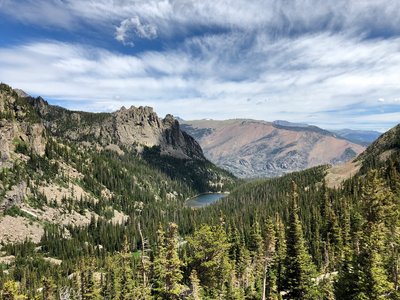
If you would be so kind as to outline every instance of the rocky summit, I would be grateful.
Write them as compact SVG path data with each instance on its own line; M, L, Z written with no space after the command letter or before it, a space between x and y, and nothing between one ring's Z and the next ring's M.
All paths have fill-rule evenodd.
M159 146L162 154L184 159L194 159L203 160L205 159L201 148L197 142L190 136L186 133L181 131L178 121L169 113L164 119L158 117L151 107L136 107L132 106L128 109L124 107L117 111L112 113L95 113L76 111L72 111L56 106L50 105L40 97L38 98L26 97L27 101L32 104L38 112L46 127L53 135L60 136L76 141L80 141L95 142L104 147L118 151L120 147L131 149L142 152L144 147L152 147Z

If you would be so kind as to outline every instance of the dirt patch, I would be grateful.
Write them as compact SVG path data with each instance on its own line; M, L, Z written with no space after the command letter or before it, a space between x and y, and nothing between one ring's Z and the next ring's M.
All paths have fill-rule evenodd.
M326 183L328 187L333 188L339 188L343 181L344 181L352 177L353 176L360 170L361 166L360 162L347 162L347 163L329 168L325 177Z
M0 257L0 264L4 264L8 265L14 262L15 260L15 256L12 255L8 256Z
M395 150L393 149L389 150L388 150L379 155L379 160L383 162L385 162L389 157L395 153Z
M38 243L44 233L44 230L41 224L29 220L23 217L17 216L18 217L5 216L0 219L0 241L10 243L22 242L27 239L30 239L33 243Z
M52 264L57 265L61 265L62 261L62 260L57 259L49 257L44 257L43 259L46 261L50 262Z
M112 223L114 224L118 224L122 225L128 218L128 216L123 213L116 210L114 210L114 216L111 220Z
M39 187L39 191L46 196L46 197L49 201L53 201L54 200L59 204L60 204L63 198L76 199L76 200L85 199L91 199L92 197L78 185L71 182L69 182L68 187L64 187L54 184L50 184L46 186L43 186ZM98 200L94 198L95 202Z
M85 210L84 215L72 210L73 211L69 212L63 208L54 208L45 206L41 209L36 209L29 206L25 204L22 204L21 207L22 210L32 215L35 215L40 220L61 225L67 225L84 226L89 224L91 219L92 215L89 211ZM98 216L93 213L97 218Z
M117 154L121 156L124 155L124 151L122 150L121 149L118 145L114 144L110 144L105 147L105 150L108 150L116 152Z
M74 179L81 179L85 176L79 172L71 166L67 164L66 163L61 161L57 161L59 164L60 169L64 172L65 175L69 175L67 176Z

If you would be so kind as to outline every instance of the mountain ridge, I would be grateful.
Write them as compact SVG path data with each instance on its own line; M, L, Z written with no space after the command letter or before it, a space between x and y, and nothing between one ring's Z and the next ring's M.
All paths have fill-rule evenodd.
M63 231L69 226L87 226L92 219L123 224L135 215L134 203L139 202L143 203L146 213L154 215L160 207L170 215L176 206L183 207L185 199L200 193L212 191L226 191L237 181L235 177L206 160L200 147L194 139L180 130L179 123L170 115L160 119L151 107L138 107L124 108L112 113L91 113L68 110L58 106L53 106L40 97L34 98L13 90L8 85L0 84L0 213L5 215L0 217L0 241L21 242L31 236L37 244L43 236L46 224L59 225Z
M223 121L211 120L184 121L181 125L182 129L186 131L196 139L202 147L206 157L221 167L225 168L240 177L268 177L279 176L293 171L297 171L321 164L339 164L354 158L366 148L318 127L305 124L298 126L286 121L277 123L247 119L232 119Z

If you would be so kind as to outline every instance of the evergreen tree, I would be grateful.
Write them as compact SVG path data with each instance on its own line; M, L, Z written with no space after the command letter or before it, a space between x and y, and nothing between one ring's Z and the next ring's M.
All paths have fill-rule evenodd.
M203 293L201 285L199 280L197 274L196 270L192 270L190 277L191 287L191 292L189 298L191 300L202 300L203 298Z
M302 227L298 213L298 197L297 186L293 181L293 188L289 211L289 226L287 232L287 237L286 242L287 246L286 261L286 273L287 295L288 299L300 300L313 299L317 298L317 291L314 283L312 279L316 277L315 267L307 250L306 244L303 235Z
M385 299L393 290L393 284L388 279L387 273L385 269L382 256L385 245L384 236L388 231L385 223L388 209L392 209L391 193L382 180L378 178L377 172L373 171L367 174L367 178L361 199L362 209L365 217L365 221L363 225L363 233L360 245L360 253L358 257L360 269L360 281L359 285L360 289L356 299Z
M182 264L178 255L178 235L177 231L178 227L175 223L170 223L168 229L168 233L165 238L164 233L161 228L159 231L158 244L159 242L157 255L154 261L154 278L155 290L160 299L179 299L180 294L184 291L184 286L180 283L183 277L182 272L180 268Z
M286 243L285 228L283 223L279 215L280 214L276 214L275 219L275 224L276 240L274 261L275 265L276 273L276 280L277 288L278 292L284 291L284 286L286 269L285 265L286 261L286 254L287 250Z
M259 224L257 221L253 224L250 239L250 245L249 245L251 256L252 263L251 264L251 271L252 278L251 282L250 287L247 292L247 297L251 299L259 299L262 294L263 282L265 270L265 248L263 238L261 234L261 229Z
M264 248L264 271L262 293L262 300L270 300L277 299L277 285L275 257L276 249L276 235L273 224L271 219L269 218L266 223L265 229Z
M202 225L199 229L195 231L194 235L188 239L188 246L190 250L189 262L192 269L196 270L201 283L205 290L206 296L207 296L213 299L224 299L232 268L228 255L229 245L226 234L221 226L216 226Z

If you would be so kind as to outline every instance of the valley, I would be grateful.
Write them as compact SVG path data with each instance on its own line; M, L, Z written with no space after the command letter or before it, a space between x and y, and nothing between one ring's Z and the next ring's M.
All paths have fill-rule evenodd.
M178 0L0 0L0 300L400 300L400 1L240 0L214 1Z
M122 109L112 113L92 113L73 111L51 105L40 97L33 98L2 83L0 87L1 144L0 185L1 206L0 227L0 286L3 297L55 299L259 299L264 294L270 299L357 299L366 294L368 299L378 299L384 294L398 296L396 265L400 262L398 245L400 184L400 125L388 131L366 148L318 128L247 120L211 121L182 125L170 115L160 119L150 107ZM255 172L263 171L265 176L281 175L275 178L240 179L209 161L203 153L201 143L209 143L204 153L225 154L255 154L265 165L259 169L254 165ZM271 154L275 155L273 168L266 168ZM252 174L250 164L242 176ZM248 157L248 162L256 163L255 158ZM288 165L278 165L279 159Z

